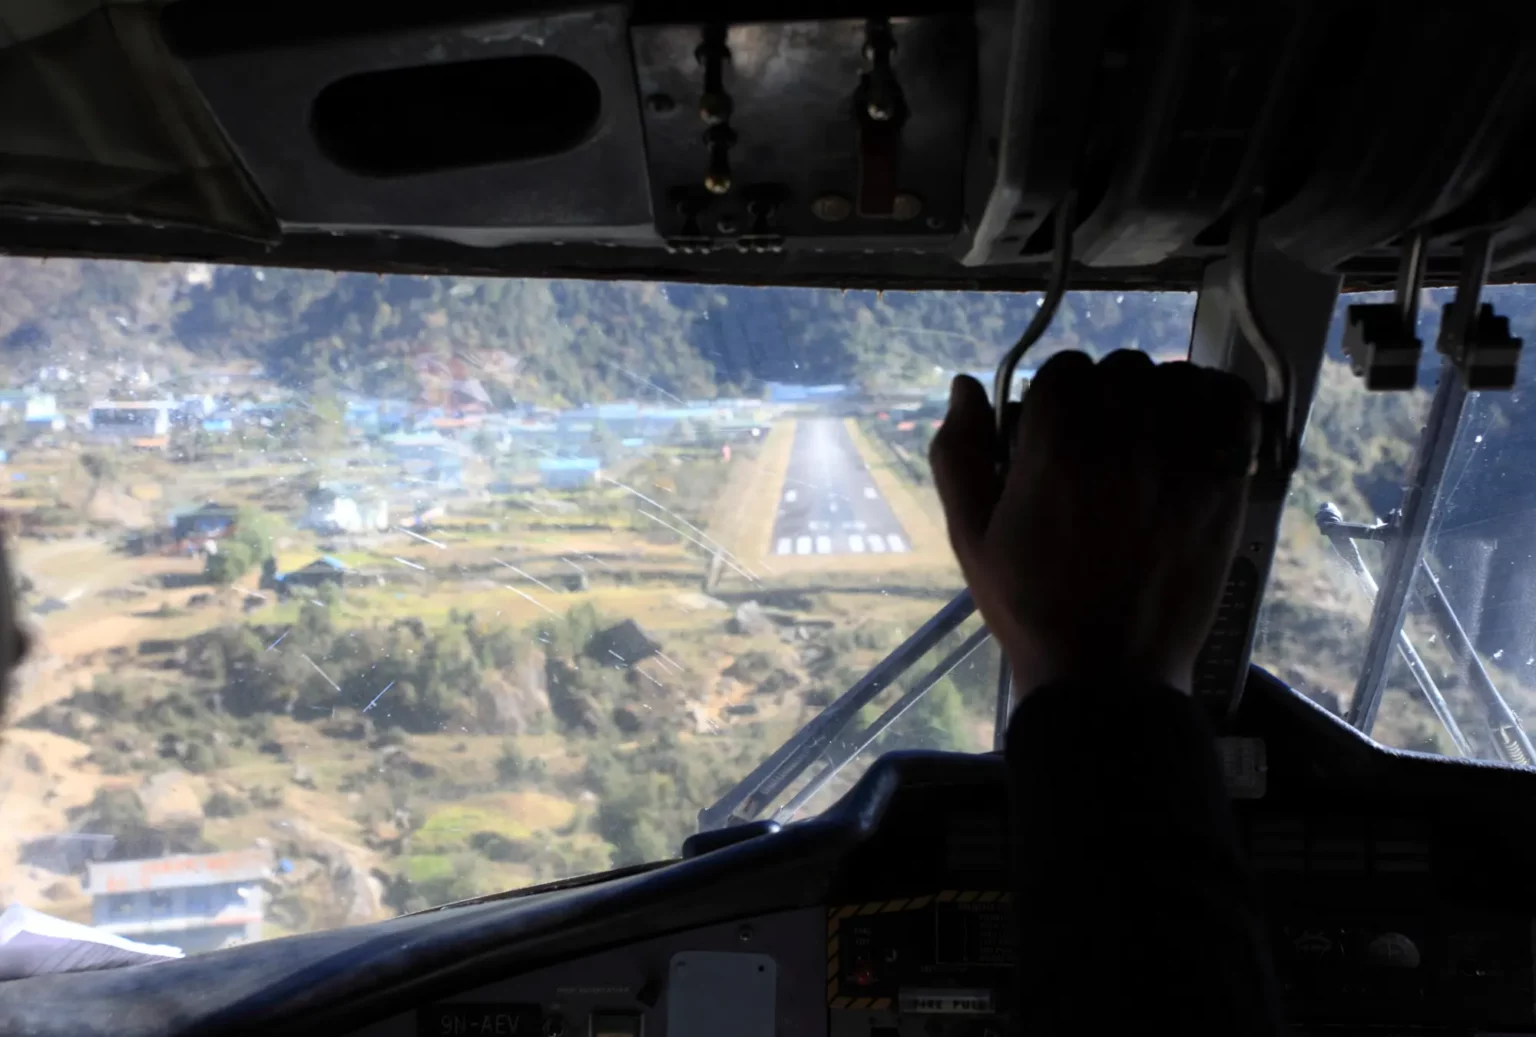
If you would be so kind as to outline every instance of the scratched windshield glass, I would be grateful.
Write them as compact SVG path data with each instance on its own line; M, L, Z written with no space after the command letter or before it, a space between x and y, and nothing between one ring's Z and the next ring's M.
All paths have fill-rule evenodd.
M204 266L0 259L0 499L34 652L14 688L0 760L0 899L134 940L188 951L368 921L489 893L675 856L706 809L960 590L924 459L955 371L989 372L1038 307L1038 295L926 294L387 276ZM825 808L879 753L895 747L987 751L993 742L995 657L979 650L873 738L799 813ZM1136 348L1182 356L1193 306L1188 295L1073 295L1039 350ZM904 692L898 681L855 718L870 724ZM933 650L942 655L974 631L974 619Z

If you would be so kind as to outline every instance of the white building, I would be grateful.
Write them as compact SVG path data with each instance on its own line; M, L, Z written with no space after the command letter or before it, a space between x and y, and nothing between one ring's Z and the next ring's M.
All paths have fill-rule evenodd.
M381 532L389 529L390 523L388 502L377 494L322 487L307 494L305 524L320 532L345 533Z
M35 394L27 397L24 407L24 421L30 424L41 424L60 429L64 422L58 409L56 396L52 394Z
M92 925L99 930L152 943L170 944L192 953L260 939L266 898L264 884L272 875L271 854L263 848L204 855L180 855L141 860L87 863L87 891L92 897Z

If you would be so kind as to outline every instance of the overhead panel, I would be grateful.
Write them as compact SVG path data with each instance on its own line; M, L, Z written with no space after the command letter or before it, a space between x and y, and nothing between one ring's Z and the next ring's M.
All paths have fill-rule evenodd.
M1524 72L1532 61L1532 14L1520 4L1487 13L1488 20L1473 34L1458 30L1464 13L1449 5L1427 8L1419 17L1404 17L1396 5L1344 10L1334 22L1333 47L1323 64L1337 70L1337 80L1326 92L1315 88L1309 102L1296 113L1309 169L1289 197L1277 196L1265 228L1279 247L1311 266L1325 270L1393 243L1408 228L1432 225L1450 240L1490 218L1502 218L1531 192L1527 177L1521 199L1507 198L1481 214L1465 206L1491 178L1487 166L1506 153L1510 140L1523 141L1530 125L1530 83ZM1330 123L1327 133L1318 135L1315 125L1324 118ZM1443 219L1459 203L1457 219ZM1431 255L1431 270L1441 269L1437 256Z
M1207 233L1227 209L1254 188L1258 153L1265 140L1266 113L1275 103L1271 87L1295 44L1298 18L1284 10L1240 20L1216 5L1185 0L1160 9L1148 6L1136 28L1141 45L1134 64L1141 110L1118 128L1120 148L1102 196L1079 228L1075 251L1085 265L1114 268L1153 265L1180 254L1221 252L1226 238Z
M1454 280L1465 235L1491 229L1494 281L1536 279L1536 184L1524 145L1536 120L1536 7L1473 0L1414 11L1390 0L1288 0L1270 5L1210 0L984 0L953 7L917 0L900 7L651 0L634 4L514 5L485 0L351 7L300 0L177 0L147 14L125 4L10 47L17 68L49 70L1 122L21 171L7 178L0 239L13 252L173 257L350 268L896 287L1039 288L1057 250L1057 214L1071 214L1072 288L1195 287L1226 249L1231 220L1262 192L1258 239L1313 269L1342 272L1350 288L1390 286L1404 236L1424 230L1427 284Z
M962 222L963 159L974 74L975 43L972 20L960 15L729 24L636 25L633 40L657 227L674 252L872 247L948 248Z

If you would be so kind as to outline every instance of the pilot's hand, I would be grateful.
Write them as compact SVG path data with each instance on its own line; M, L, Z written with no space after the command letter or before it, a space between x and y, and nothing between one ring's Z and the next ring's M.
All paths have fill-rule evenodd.
M1258 436L1258 412L1248 387L1234 375L1181 363L1155 365L1143 354L1120 350L1097 364L1082 353L1059 353L1042 366L1019 407L1017 434L1005 480L998 475L995 415L981 384L965 376L954 379L948 414L929 455L954 550L983 617L1008 654L1021 694L1060 679L1097 678L1156 681L1188 692L1197 655L1211 626L1240 532Z

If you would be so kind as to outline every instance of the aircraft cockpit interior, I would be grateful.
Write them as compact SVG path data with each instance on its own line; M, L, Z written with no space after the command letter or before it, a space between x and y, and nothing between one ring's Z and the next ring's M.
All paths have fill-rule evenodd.
M955 564L927 458L956 374L976 376L1002 413L1053 354L1129 350L1235 373L1261 405L1261 438L1238 549L1193 678L1262 907L1284 1025L1294 1034L1536 1034L1536 822L1536 594L1536 265L1536 7L1368 0L983 0L895 5L458 0L396 5L189 0L108 3L11 0L0 63L0 524L26 656L9 679L0 755L0 1033L145 1037L264 1033L409 1037L1004 1037L1018 1017L1010 837L1003 740L1018 689ZM1091 727L1067 735L1086 775L1120 749ZM1095 938L1156 955L1158 934L1107 931ZM1114 851L1122 869L1147 863L1132 840Z

